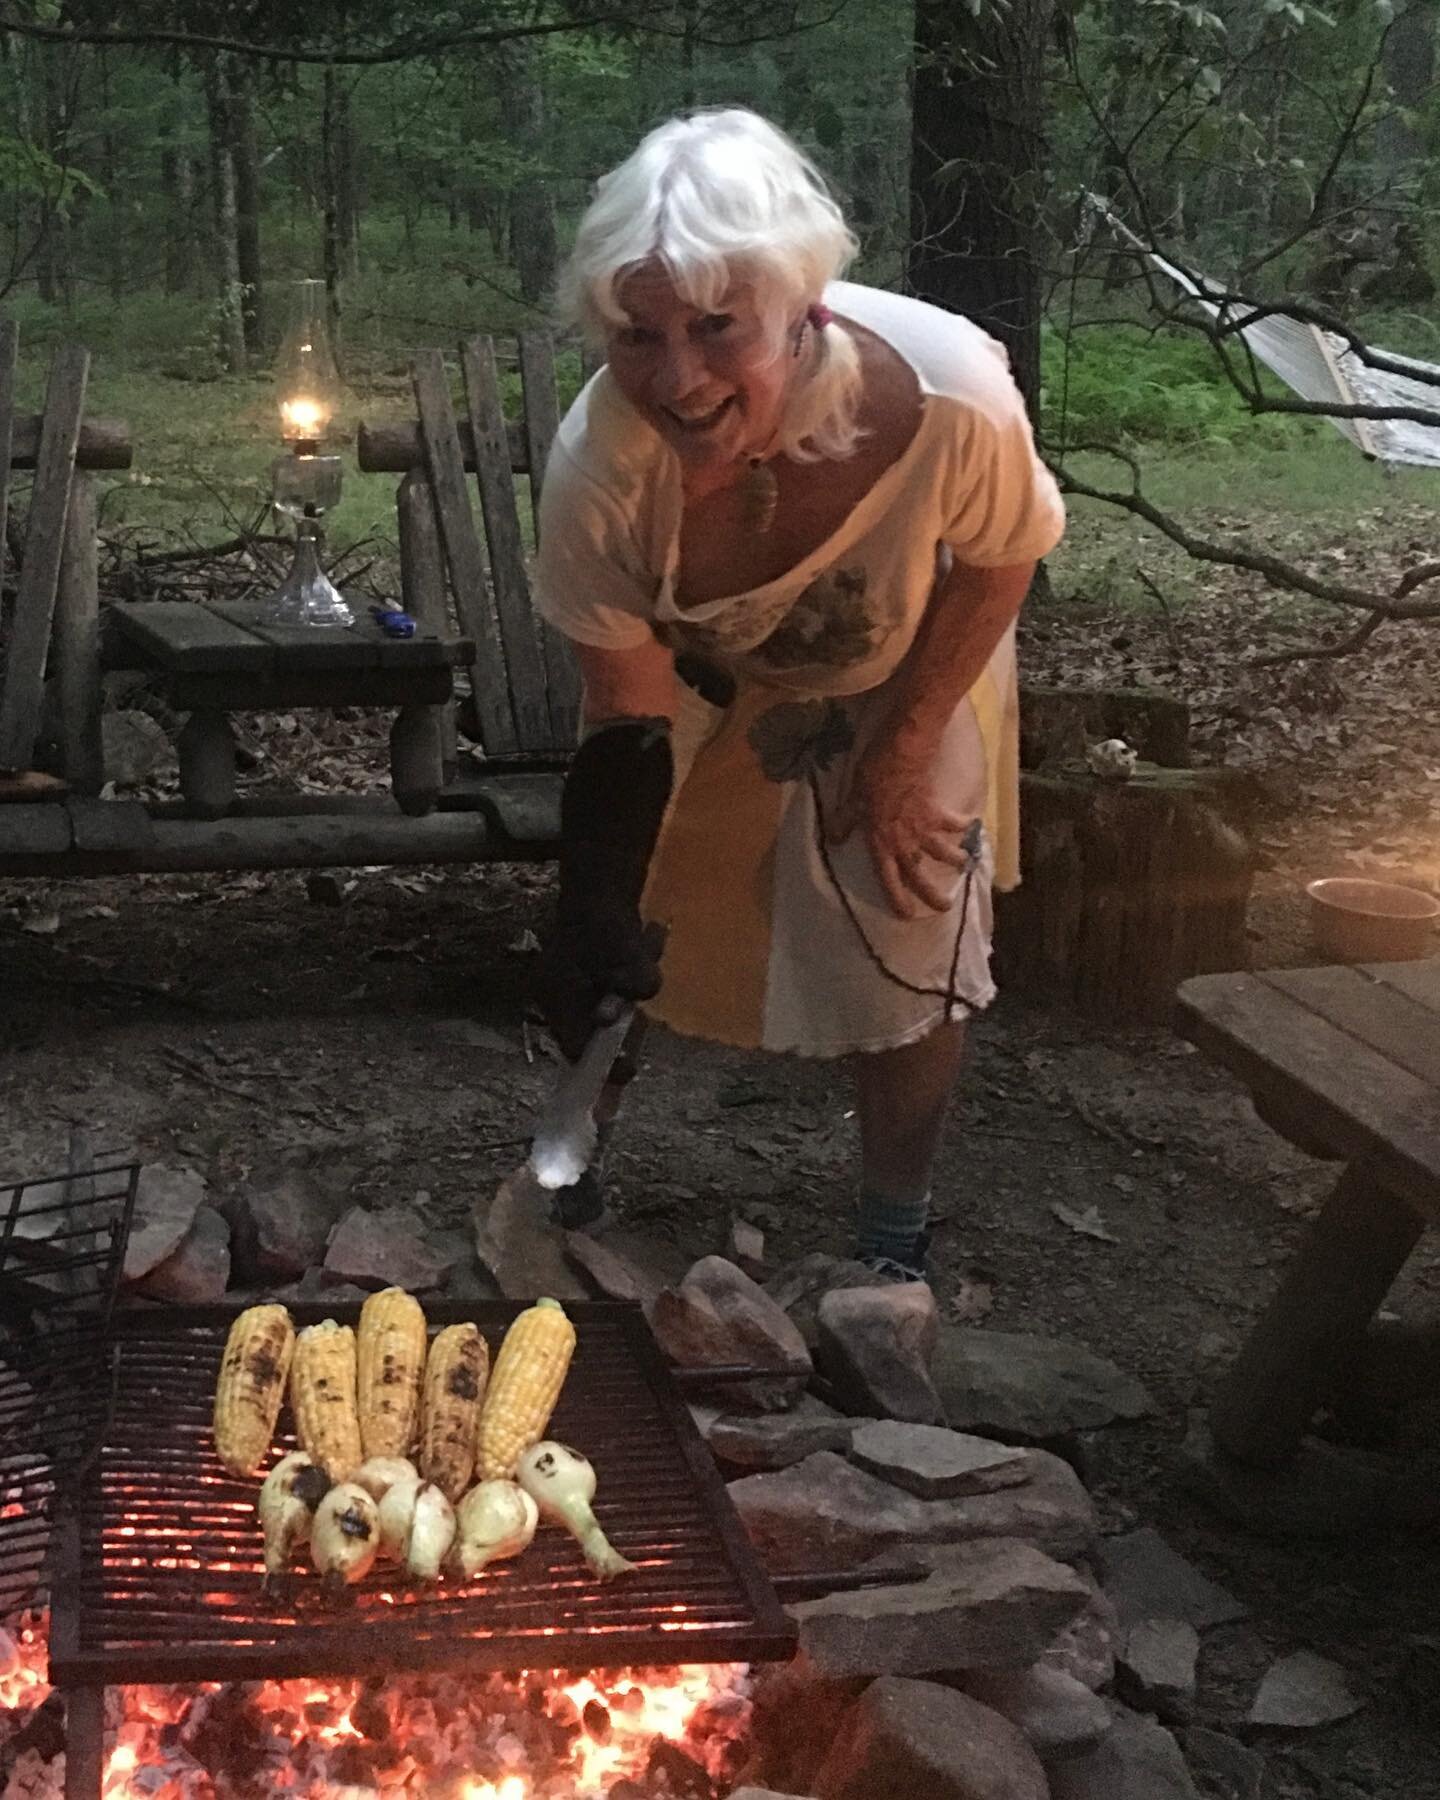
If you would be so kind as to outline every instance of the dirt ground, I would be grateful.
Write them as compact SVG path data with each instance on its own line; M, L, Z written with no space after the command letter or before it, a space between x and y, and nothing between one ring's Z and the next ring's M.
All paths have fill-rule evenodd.
M1252 1606L1253 1620L1207 1638L1201 1720L1238 1730L1258 1676L1274 1655L1309 1646L1340 1662L1366 1705L1349 1721L1314 1733L1271 1735L1268 1799L1413 1800L1440 1795L1440 1553L1434 1543L1359 1533L1340 1543L1264 1542L1225 1522L1189 1494L1177 1452L1189 1418L1227 1362L1332 1173L1271 1137L1230 1080L1166 1031L1116 1031L1004 1000L976 1031L973 1069L946 1141L936 1191L943 1222L933 1255L937 1293L949 1316L1076 1338L1145 1378L1159 1402L1154 1421L1101 1434L1089 1450L1107 1529L1147 1522ZM89 1124L100 1146L201 1167L218 1190L290 1166L364 1200L413 1203L434 1225L467 1229L470 1206L514 1164L550 1069L522 1029L526 933L540 926L550 876L543 870L499 866L476 872L357 872L342 905L315 904L299 874L0 885L1 1174L37 1175L62 1165L69 1125ZM616 1216L676 1264L723 1246L733 1215L761 1225L774 1264L809 1249L848 1249L854 1141L843 1069L750 1057L657 1036L611 1165ZM1308 953L1290 881L1262 880L1252 926L1265 962L1301 961ZM1418 1254L1390 1305L1410 1320L1439 1313L1440 1263L1432 1246ZM1077 1232L1054 1207L1098 1219L1104 1238Z

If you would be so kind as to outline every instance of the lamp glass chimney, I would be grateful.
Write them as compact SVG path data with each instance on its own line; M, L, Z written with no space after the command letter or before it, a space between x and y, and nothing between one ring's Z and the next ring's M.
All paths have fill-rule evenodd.
M340 381L331 346L326 320L325 285L318 279L299 281L294 321L281 346L277 370L277 384L282 438L302 455L318 446L337 410L340 397Z

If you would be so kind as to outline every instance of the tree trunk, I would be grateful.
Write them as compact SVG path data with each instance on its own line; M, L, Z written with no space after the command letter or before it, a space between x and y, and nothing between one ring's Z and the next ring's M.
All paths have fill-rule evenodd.
M558 244L554 204L544 166L545 138L545 104L542 66L537 46L526 40L515 40L496 47L501 66L500 90L502 122L509 144L529 166L515 180L511 194L511 247L523 298L537 305L553 292L558 262Z
M246 352L257 360L262 354L262 318L263 312L260 173L254 99L254 68L249 62L236 58L230 61L225 73L228 91L229 139L234 169L236 209L236 260L239 279L242 329Z
M243 372L247 364L242 313L235 166L230 137L230 113L221 56L206 63L205 84L209 130L212 216L213 270L217 295L217 341L222 365L231 373Z
M69 307L73 300L73 277L67 195L58 187L46 197L37 260L37 284L40 296L47 303ZM43 46L40 53L45 149L55 164L63 170L69 161L68 130L60 45Z
M360 166L361 146L355 130L352 104L353 84L342 79L337 81L334 95L335 115L333 130L337 158L336 173L336 221L338 265L342 279L352 281L358 279L360 271Z
M1378 160L1392 179L1402 180L1417 175L1426 161L1426 142L1414 116L1424 103L1434 81L1436 16L1435 0L1411 0L1396 15L1385 39L1384 70L1393 107L1381 116L1377 126L1376 149Z
M178 65L172 63L167 80L167 100L158 123L160 187L168 205L169 227L166 233L164 285L167 295L188 292L194 279L194 242L195 168L191 153L176 140L177 128L184 122L184 94L178 76Z
M1033 418L1038 400L1041 293L1037 235L1044 192L1044 67L1054 0L1014 0L1005 8L986 5L975 15L954 0L917 0L912 71L911 246L907 269L907 287L925 300L967 314L1002 343Z
M334 354L338 363L341 357L341 277L342 255L340 235L340 161L344 148L339 140L339 93L341 84L332 68L326 67L323 78L321 179L322 271L326 289L328 321Z

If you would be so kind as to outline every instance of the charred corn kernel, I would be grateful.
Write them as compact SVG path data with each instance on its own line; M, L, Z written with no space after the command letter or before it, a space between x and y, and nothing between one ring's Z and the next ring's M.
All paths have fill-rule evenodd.
M476 1449L477 1479L513 1478L520 1454L544 1437L566 1376L576 1343L575 1328L557 1300L543 1298L514 1319L501 1344L480 1417Z
M325 1469L333 1484L346 1483L363 1459L356 1400L357 1371L355 1334L352 1328L327 1320L302 1330L297 1339L291 1368L290 1395L299 1445Z
M406 1457L414 1446L427 1344L426 1322L420 1304L404 1290L391 1287L368 1297L361 1310L357 1342L358 1410L364 1457Z
M419 1466L423 1479L438 1486L450 1501L457 1501L469 1483L474 1461L478 1415L486 1387L489 1362L488 1347L476 1324L466 1322L442 1328L431 1347L425 1373Z
M251 1473L260 1465L270 1447L295 1347L295 1331L285 1306L265 1303L243 1311L232 1324L222 1357L214 1400L213 1425L217 1454L226 1468L237 1475Z

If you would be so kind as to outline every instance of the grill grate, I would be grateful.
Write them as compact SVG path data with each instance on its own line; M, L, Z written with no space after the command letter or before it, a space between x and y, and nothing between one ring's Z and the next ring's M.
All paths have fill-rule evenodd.
M139 1173L135 1162L106 1162L96 1167L77 1139L70 1171L0 1187L0 1619L39 1601L57 1491L63 1495L102 1434L108 1389L105 1336L122 1268Z
M114 1405L103 1449L82 1474L68 1578L57 1583L51 1638L51 1675L56 1682L155 1682L366 1674L437 1667L594 1668L646 1663L783 1659L794 1648L791 1628L638 1308L610 1301L569 1305L579 1344L551 1430L584 1451L598 1469L597 1509L611 1541L641 1569L606 1585L591 1576L568 1534L544 1527L526 1553L467 1584L451 1579L427 1592L383 1564L336 1609L322 1600L316 1579L297 1574L282 1597L261 1596L261 1542L253 1510L260 1480L227 1475L214 1456L210 1430L211 1396L231 1313L220 1309L177 1309L116 1323ZM430 1310L432 1325L474 1317L493 1346L519 1306L485 1302ZM297 1326L329 1315L354 1323L358 1308L292 1307ZM282 1414L281 1449L292 1443Z

